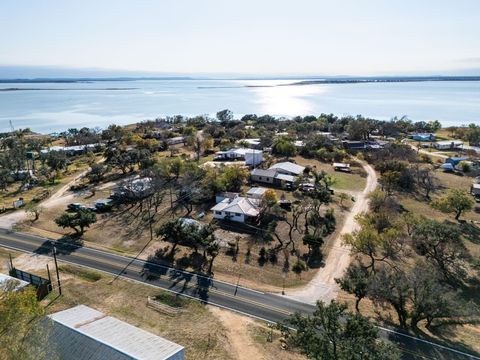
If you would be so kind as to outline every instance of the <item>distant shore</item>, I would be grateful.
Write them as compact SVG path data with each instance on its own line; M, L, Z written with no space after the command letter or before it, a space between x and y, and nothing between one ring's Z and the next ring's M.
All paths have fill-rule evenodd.
M241 78L206 78L180 77L123 77L101 78L30 78L0 79L0 84L25 83L30 84L39 83L81 83L104 82L127 81L156 81L215 80L253 80L286 80L293 81L285 84L265 85L245 85L242 87L268 87L319 84L341 84L364 83L382 83L405 82L445 81L480 81L480 76L406 76L360 77L318 77L314 76L310 77L306 76L307 80L301 80L297 78L282 77L274 78L257 78L253 77ZM105 90L117 90L117 88L109 88Z

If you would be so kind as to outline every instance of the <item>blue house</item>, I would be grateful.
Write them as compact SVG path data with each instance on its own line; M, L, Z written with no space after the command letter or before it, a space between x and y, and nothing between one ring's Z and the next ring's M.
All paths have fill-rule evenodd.
M412 135L412 139L416 141L434 141L435 139L435 135L430 133L419 133Z

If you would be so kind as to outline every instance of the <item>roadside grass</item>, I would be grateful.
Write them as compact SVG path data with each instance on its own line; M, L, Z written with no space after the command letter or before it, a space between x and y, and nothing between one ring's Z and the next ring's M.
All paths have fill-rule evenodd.
M81 268L75 267L71 265L61 264L63 265L59 265L59 270L63 271L62 272L70 274L74 276L77 276L82 279L89 282L94 282L98 281L102 278L102 274L99 272L92 270L87 269L85 268Z
M122 279L118 279L111 283L112 276L102 274L101 278L94 282L89 281L80 276L69 277L62 282L62 296L56 299L57 293L50 294L43 302L47 307L47 313L53 313L80 304L84 304L136 326L175 342L185 347L186 359L194 359L205 358L218 360L231 358L228 352L228 342L224 334L225 330L218 320L212 316L207 307L193 300L184 299L184 312L171 316L160 313L147 306L147 297L166 293L159 289ZM80 267L71 266L66 273L63 264L60 270L62 274L80 273L85 270Z

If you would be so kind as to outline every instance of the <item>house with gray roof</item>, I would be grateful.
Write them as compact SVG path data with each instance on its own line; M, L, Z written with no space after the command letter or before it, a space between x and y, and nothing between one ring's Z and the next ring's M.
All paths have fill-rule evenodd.
M251 181L280 186L285 183L289 184L293 184L296 180L296 175L292 175L292 173L295 173L301 169L299 174L303 173L304 167L300 166L298 168L288 166L281 166L275 169L273 166L266 170L262 169L254 169L251 173ZM291 164L297 166L299 166L295 164L291 163L279 163L282 164Z
M251 180L257 182L267 183L270 184L274 184L275 180L276 175L277 176L278 172L275 170L269 170L271 169L266 170L257 168L253 170L252 170L250 174L251 174Z
M184 347L158 336L84 305L79 305L72 308L49 315L52 323L48 339L45 346L49 346L46 350L53 356L64 360L168 360L184 360Z

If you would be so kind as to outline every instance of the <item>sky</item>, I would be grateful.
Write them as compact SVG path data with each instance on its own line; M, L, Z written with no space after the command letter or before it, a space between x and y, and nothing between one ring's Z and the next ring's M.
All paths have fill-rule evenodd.
M137 71L141 73L184 74L245 74L268 75L278 74L343 75L426 75L439 74L480 75L480 0L262 0L80 0L1 0L0 5L0 66L21 66L81 69L106 69L121 72Z

